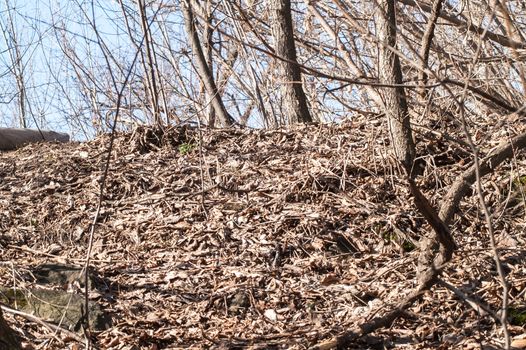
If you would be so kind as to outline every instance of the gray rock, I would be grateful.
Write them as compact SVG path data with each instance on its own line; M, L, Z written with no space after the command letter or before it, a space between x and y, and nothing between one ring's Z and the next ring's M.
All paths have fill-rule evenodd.
M45 264L34 269L33 274L38 284L46 288L17 289L0 287L0 301L9 306L61 326L70 330L81 331L85 316L85 303L84 296L80 294L67 292L69 284L79 283L83 287L83 280L80 267L60 264ZM89 300L88 306L89 310L89 321L91 329L98 331L111 327L111 317L103 311L98 303ZM95 287L95 276L89 273L88 288L92 291Z
M68 134L51 131L42 131L30 129L1 128L0 128L0 150L13 150L30 143L46 141L69 142L70 138Z

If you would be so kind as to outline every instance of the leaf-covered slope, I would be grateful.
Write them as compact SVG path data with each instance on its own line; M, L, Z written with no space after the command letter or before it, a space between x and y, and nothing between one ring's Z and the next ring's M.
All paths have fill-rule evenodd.
M199 130L187 126L162 132L144 127L116 137L104 193L102 211L95 230L92 264L104 280L95 296L114 317L114 327L95 336L101 348L123 349L140 348L198 348L248 346L303 349L384 311L413 286L419 237L430 230L413 206L406 187L389 155L385 127L359 119L340 125L309 125L280 130ZM14 276L21 287L33 284L26 271L37 264L56 260L80 265L85 257L90 227L96 211L109 140L109 135L86 144L33 144L14 152L0 153L0 241L4 260L14 263L2 265L1 284L12 285ZM398 321L391 329L374 334L383 338L368 338L356 348L384 344L407 343L410 348L433 348L441 344L458 347L478 341L497 342L501 338L490 319L480 318L445 289L438 288L411 311L415 313ZM453 230L461 248L445 276L449 282L496 305L499 289L476 199L466 200ZM427 139L419 151L429 166L418 182L436 204L470 155ZM495 228L505 249L513 296L524 288L524 251L519 248L524 239L521 209L513 213L502 208ZM498 207L505 194L505 180L511 171L505 166L501 173L492 176L489 196ZM50 337L46 331L19 319L15 320L29 342L39 343ZM524 304L524 296L517 297L515 309ZM55 346L62 349L69 340L62 338Z

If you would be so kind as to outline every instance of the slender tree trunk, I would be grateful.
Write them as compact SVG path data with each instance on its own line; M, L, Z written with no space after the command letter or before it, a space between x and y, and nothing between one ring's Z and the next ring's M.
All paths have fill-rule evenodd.
M285 118L289 123L300 122L312 122L312 117L309 110L305 93L303 89L300 67L297 61L296 50L294 38L293 25L291 11L291 0L268 0L271 13L271 23L272 33L275 44L275 52L279 57L284 59L278 61L278 65L280 72L280 76L283 81L280 85L282 94L282 108Z
M213 22L213 17L211 9L211 1L207 0L204 5L206 13L205 23L202 36L203 40L203 52L206 59L206 63L209 68L211 76L214 76L213 44L213 35L214 31ZM213 106L211 104L207 109L207 116L208 126L213 128L215 124L216 114ZM220 82L218 82L218 91L223 95L220 90ZM213 98L213 96L208 96L208 94L205 94L206 98L209 99Z
M384 110L388 120L390 133L394 151L396 157L403 165L406 170L409 174L413 174L413 163L415 155L415 145L413 139L405 92L402 86L383 88L382 95L384 102ZM395 0L379 0L380 5L377 30L380 43L379 52L379 71L380 81L385 84L389 84L393 85L402 84L402 73L399 58L390 48L396 48L396 27Z
M253 90L249 94L255 101L259 110L262 115L262 123L267 126L276 121L276 117L272 109L268 111L265 105L265 97L269 96L268 91L261 88L260 78L259 77L254 66L261 68L261 64L258 64L255 53L253 51L249 52L246 45L240 45L242 61L249 76ZM224 2L228 14L231 19L234 29L235 37L242 42L247 37L246 34L242 28L242 23L246 23L251 28L251 23L247 15L239 4L236 4L236 8L234 10L234 5L228 1ZM241 121L247 122L250 114L241 116ZM242 21L234 20L236 12L243 19ZM247 58L252 57L252 62Z
M137 3L141 24L141 28L143 32L145 50L146 52L146 67L145 74L148 81L149 91L151 99L151 106L154 119L154 126L161 127L163 123L160 116L159 99L159 94L156 77L153 54L153 41L150 29L146 15L146 6L143 0L138 0Z
M5 42L9 50L8 50L12 66L11 70L16 82L18 93L18 107L19 111L18 122L20 128L27 128L27 112L26 99L25 72L20 46L12 12L14 8L8 0L5 0L6 11L7 13L5 27L0 23L0 29L2 30Z
M420 58L422 59L421 67L422 69L418 74L419 80L422 85L418 92L423 99L426 99L427 89L424 87L427 83L427 75L423 70L428 68L428 64L430 51L432 42L434 37L435 28L437 23L442 6L443 0L434 0L431 13L424 33L421 41L421 45L419 51Z
M216 114L223 126L229 126L233 124L234 120L226 110L211 72L207 64L199 38L195 27L194 18L194 14L192 9L190 0L184 0L183 11L186 32L191 43L193 51L196 57L197 69L202 82L208 94L211 98L212 105Z

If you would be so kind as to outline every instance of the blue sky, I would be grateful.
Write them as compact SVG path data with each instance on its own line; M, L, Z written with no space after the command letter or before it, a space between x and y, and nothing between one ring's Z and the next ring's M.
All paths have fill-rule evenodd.
M74 115L80 113L68 107L83 99L75 82L79 78L70 70L62 48L66 46L73 48L76 56L88 67L95 67L100 56L95 36L86 14L93 20L90 2L62 0L31 1L25 0L0 0L0 19L2 28L9 29L0 40L0 126L17 126L18 106L17 100L18 92L15 76L12 71L14 46L10 20L14 23L14 31L22 59L24 81L27 90L28 125L33 128L37 123L40 127L78 134L73 136L82 138L82 132L77 131L74 123L68 122L68 113ZM117 54L118 50L123 44L120 39L122 32L110 17L117 16L115 2L96 2L94 7L95 23L104 41ZM57 45L59 40L68 45ZM62 28L58 33L52 28Z

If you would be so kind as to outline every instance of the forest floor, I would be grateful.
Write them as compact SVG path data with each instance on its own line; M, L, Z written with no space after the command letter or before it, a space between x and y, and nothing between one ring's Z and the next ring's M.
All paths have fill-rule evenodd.
M278 130L222 129L201 131L188 125L162 132L143 127L116 136L99 218L94 231L91 264L100 282L90 296L112 316L111 328L93 333L94 344L102 349L306 349L386 312L415 286L419 239L431 229L413 205L407 186L390 154L384 123L359 118L339 125L307 125ZM36 286L29 272L43 263L64 263L81 266L86 258L91 226L96 213L110 138L108 134L88 143L34 144L12 152L0 153L0 285L28 289ZM353 349L485 349L500 348L504 340L501 326L441 285L435 286L391 325L359 340ZM510 334L520 338L524 333L526 302L526 226L522 186L526 175L525 157L520 155L484 180L486 198L491 207L496 238L510 286ZM475 194L464 199L451 229L459 248L443 273L443 280L475 299L485 301L498 311L502 289L489 243L488 232ZM427 168L417 183L436 207L449 186L472 161L468 150L451 147L431 134L420 134L418 151ZM6 319L22 338L27 349L82 349L83 343L27 319L6 313Z

